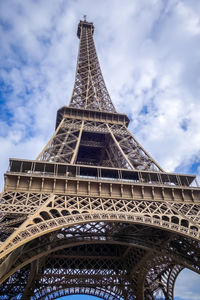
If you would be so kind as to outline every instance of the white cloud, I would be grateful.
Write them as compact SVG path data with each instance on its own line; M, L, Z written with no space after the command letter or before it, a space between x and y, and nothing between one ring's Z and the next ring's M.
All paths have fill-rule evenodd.
M87 14L88 21L93 21L95 26L95 42L104 78L112 99L118 110L129 114L132 119L130 127L138 140L166 171L173 171L177 168L185 172L189 171L192 164L200 162L200 100L200 75L199 71L200 59L200 4L196 1L171 0L167 1L155 0L114 0L56 1L42 0L13 1L0 1L0 28L1 42L0 59L1 63L0 78L5 82L2 86L2 93L6 102L1 104L2 112L2 119L0 125L0 170L4 173L8 165L8 157L35 158L53 133L56 114L58 108L69 103L73 86L78 48L78 40L76 36L77 25L83 14ZM4 91L6 85L11 93Z

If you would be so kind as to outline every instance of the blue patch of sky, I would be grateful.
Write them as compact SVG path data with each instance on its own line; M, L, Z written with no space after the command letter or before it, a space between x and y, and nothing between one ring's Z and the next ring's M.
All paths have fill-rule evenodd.
M3 31L8 31L12 29L12 25L8 20L4 20L1 15L0 23L0 27L2 27Z
M28 55L27 55L26 51L23 50L23 47L19 46L15 44L11 44L10 46L14 55L18 57L17 58L16 60L20 62L19 63L23 65L23 66L27 64L28 58L27 60Z
M154 102L154 97L148 97L148 95L147 95L148 101L148 105L144 104L141 110L140 109L139 115L145 115L150 114L148 113L155 114L157 111L157 109ZM152 88L156 87L157 82L155 81L157 80L153 80L152 83ZM147 94L148 91L149 90L144 90L144 94ZM146 99L146 97L144 98ZM144 101L146 102L146 100Z
M31 89L26 83L25 81L24 83L24 89L18 93L16 93L18 94L16 95L19 101L21 98L23 104L24 100L28 100L27 97L33 94L34 90L35 89L31 87Z
M198 165L199 167L200 162L196 162L192 164L191 164L189 169L188 172L192 174L195 174L197 171Z
M152 27L149 35L153 41L154 40L155 40L159 37L161 29L162 28L160 24L161 23L161 19L159 17L152 25Z
M144 115L148 114L149 110L148 111L148 106L146 105L144 105L140 111L140 114L144 114Z
M51 39L50 34L48 35L41 35L37 37L37 40L42 44L47 47L50 47L51 45Z
M13 90L12 85L8 84L7 84L2 80L0 78L0 120L4 122L9 126L12 126L13 122L17 122L19 123L21 122L20 117L16 120L14 118L14 112L15 110L14 101L12 101L15 96L13 94ZM25 99L28 101L29 96L33 93L33 89L31 89L27 86L25 84L24 89L25 90L17 94L17 98L16 99L18 103L18 107L20 102L21 102L22 106ZM23 136L23 140L25 140L35 135L34 128L32 125L34 120L34 116L30 114L29 117L29 122L26 126L26 131L25 131ZM7 133L1 130L0 135L4 137Z
M180 128L181 127L183 131L187 131L189 124L190 120L189 122L189 119L183 119L180 124Z
M4 99L5 95L10 94L13 92L13 89L11 85L5 84L5 83L1 78L0 81L0 98L1 104L3 99Z
M6 85L3 80L0 79L0 118L1 120L6 122L9 126L11 124L12 120L12 116L13 116L9 108L7 107L6 102L10 95L12 94L13 90L12 86L10 85Z
M200 165L200 161L198 158L196 161L191 164L190 164L186 166L181 165L176 168L175 171L175 172L180 173L195 174L198 172L198 168Z

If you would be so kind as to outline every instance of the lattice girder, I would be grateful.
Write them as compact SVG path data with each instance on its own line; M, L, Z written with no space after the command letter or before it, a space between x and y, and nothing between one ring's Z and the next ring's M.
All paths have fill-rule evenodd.
M19 261L15 263L13 271L9 274L11 274L20 268L24 266L24 262L29 263L40 257L45 256L52 252L66 247L70 247L70 245L89 243L98 243L103 241L105 243L119 243L125 246L134 247L146 250L154 250L154 252L159 254L161 248L157 242L162 236L162 240L167 238L166 234L160 233L153 229L149 231L148 227L144 227L144 229L138 228L132 225L129 230L128 225L115 223L110 225L102 222L100 223L96 223L77 225L74 227L68 228L64 231L62 230L51 234L51 237L46 235L41 238L34 240L25 247L21 253L23 252L23 261L19 257ZM192 243L184 239L180 240L180 244L173 237L170 247L172 253L169 255L173 256L176 262L183 264L193 270L199 273L198 265L199 261L198 256L198 242ZM184 245L185 252L181 251L180 250L181 245ZM186 254L190 251L191 253L190 257ZM162 245L163 251L165 247ZM11 267L11 264L6 263ZM150 238L147 240L146 236ZM20 253L20 247L18 253ZM195 257L194 253L197 253ZM4 266L3 268L6 273ZM129 264L131 266L130 261Z
M79 24L79 34L80 42L76 73L75 82L71 100L70 102L70 106L78 108L95 109L105 111L116 112L107 90L105 84L101 71L97 56L93 39L93 33L94 27L92 23L83 22Z
M159 253L161 250L162 254L164 250L162 242L162 249L158 247L153 247L151 243L155 244L156 239L157 240L156 245L159 240L161 235L165 241L166 249L170 248L168 242L168 235L165 236L152 228L152 233L147 231L151 230L147 227L133 226L122 223L116 226L115 223L110 223L106 224L102 222L100 223L93 223L84 225L80 225L73 228L66 229L66 231L62 231L55 233L50 237L46 236L46 240L36 241L32 241L29 247L29 257L31 257L33 261L39 258L37 254L34 258L30 250L34 253L40 252L34 246L34 242L43 252L46 246L47 251L41 253L41 257L50 257L50 259L58 258L62 260L63 256L65 262L60 262L60 266L64 268L65 264L70 266L70 261L74 266L78 266L81 262L82 264L84 256L87 262L90 258L91 271L85 276L84 270L82 274L76 272L72 272L72 267L69 268L69 273L65 274L70 281L69 285L80 278L81 282L87 279L88 283L90 279L89 274L93 275L93 281L97 270L97 280L95 284L99 283L100 277L99 279L100 270L103 265L101 261L107 264L106 259L109 264L114 258L113 266L117 267L116 260L122 256L126 264L121 265L121 270L127 270L127 266L130 269L129 274L131 275L139 273L135 269L136 261L140 262L141 259L145 254L144 250L139 250L141 245L149 251L154 253L153 258L156 254L157 259L150 259L148 264L145 263L146 259L144 259L144 263L139 263L139 272L145 274L148 266L151 271L154 264L157 271L163 273L163 267L159 268L159 264L163 265L162 260L163 260ZM141 243L137 245L137 248L133 248L135 245L130 244L130 233L134 233L135 237L139 239L138 241L143 237L146 242L146 246L142 245ZM123 245L124 249L122 248L114 252L114 257L113 254L113 250L105 247L109 246L114 247L113 242L117 242L118 238L118 243ZM70 233L78 242L76 248L73 240L70 248L66 249L66 243L69 243L69 237ZM114 240L109 242L109 244L105 244L105 239L103 242L102 238L106 233L106 237L109 235L109 231ZM175 247L171 254L166 252L164 259L170 261L170 265L172 264L172 258ZM89 234L95 235L93 234L96 232L95 244L91 245L92 239L88 240ZM104 270L101 276L102 286L106 286L104 281L106 277L105 270ZM182 262L184 264L184 259L181 261L179 253L177 253L177 256L173 258L175 262ZM48 277L52 284L45 283L49 286L54 283L53 277ZM146 239L147 235L152 240L148 246ZM50 250L49 246L54 244L58 247ZM85 236L85 241L80 242L79 237L82 237ZM59 277L55 281L60 283L59 288L61 288L61 283ZM104 242L103 249L99 252L99 248ZM114 278L114 272L109 273L110 277ZM27 254L25 250L23 252L23 257ZM155 283L153 286L152 294L155 289ZM63 243L59 248L58 242ZM41 289L44 293L44 284ZM74 260L77 255L78 261ZM66 240L63 239L66 233ZM71 260L67 261L67 256ZM132 299L129 295L127 299ZM99 237L98 244L97 241L97 237ZM125 243L125 238L127 238L127 242ZM95 268L94 261L97 265ZM43 241L43 245L39 243ZM56 274L55 268L53 272ZM119 275L119 271L115 276ZM80 282L76 284L80 286ZM134 280L136 285L137 280ZM167 288L167 283L164 282ZM97 249L95 251L94 245ZM110 266L108 270L112 269ZM63 270L62 272L62 279L63 277ZM126 281L124 277L123 282ZM82 254L80 246L82 248ZM131 280L127 278L126 280ZM64 281L66 282L66 277Z
M149 257L146 257L144 261L145 265L146 272L140 272L138 279L140 285L144 286L144 291L138 289L139 293L137 295L138 299L142 298L144 293L144 299L162 299L173 300L174 294L174 286L176 278L183 268L183 266L176 264L176 260L173 260L171 256L169 255L155 256L149 255Z
M162 171L161 167L155 162L130 133L125 125L91 121L87 121L83 119L72 119L64 117L57 128L53 136L47 145L38 157L38 159L48 161L57 161L63 163L73 163L108 166L121 168L148 170L158 170ZM89 151L89 146L96 155L95 160L88 160L88 153L87 153L87 160L81 156L81 152L85 151ZM98 160L98 152L100 152L100 157ZM90 150L89 154L91 157L92 153Z
M28 219L12 234L7 239L2 245L1 250L0 257L7 255L11 251L24 244L30 240L47 233L47 232L54 231L62 227L69 226L79 223L104 220L105 221L112 220L117 222L121 221L152 225L159 228L165 228L176 233L179 233L189 237L192 235L194 239L200 240L200 227L197 222L192 221L196 215L190 214L197 210L200 205L196 204L193 204L193 211L190 203L190 209L187 215L183 215L182 210L189 205L185 203L180 206L180 212L176 205L174 210L175 202L168 202L164 203L160 201L132 201L124 199L123 200L111 198L81 196L71 195L56 195L50 194L48 198L46 194L44 194L44 200L40 201L44 204L34 207L33 213L29 215ZM17 206L20 212L23 210L24 205L20 205L18 201ZM34 199L38 197L41 199L41 194L34 195ZM33 207L32 205L30 209L27 205L29 212Z

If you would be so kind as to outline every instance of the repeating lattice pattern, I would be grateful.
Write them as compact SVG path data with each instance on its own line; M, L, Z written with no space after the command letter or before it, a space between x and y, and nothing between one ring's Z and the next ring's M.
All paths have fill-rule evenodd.
M39 247L43 250L40 257L44 260L39 259L37 263L31 263L30 268L30 274L26 283L26 287L23 299L27 299L27 295L42 299L44 296L52 298L58 287L60 292L63 290L67 291L71 287L84 291L80 286L87 288L87 294L93 294L95 287L98 287L96 293L104 293L105 299L117 299L117 297L126 299L140 299L140 293L142 293L139 288L145 278L145 298L159 299L160 294L168 295L169 299L173 299L173 285L176 277L182 268L178 263L185 264L184 260L187 258L187 252L195 249L199 245L194 245L188 240L177 238L172 239L162 231L152 228L135 225L131 226L124 223L108 223L100 222L83 225L77 225L73 227L53 233L40 241L35 239L29 244L29 248L23 250L23 254L19 262L28 255L34 261L33 255L40 252ZM19 277L18 284L15 280L15 287L10 279L4 284L2 292L6 288L13 289L13 293L18 294L22 289ZM135 248L131 241L136 241L141 243L142 238L146 250L139 248ZM193 263L198 266L197 258L192 255ZM156 248L155 244L162 245L162 249ZM183 256L182 248L185 248L185 259ZM37 271L36 282L33 275ZM147 249L153 249L153 251L148 252ZM110 244L105 244L107 239ZM177 246L181 241L181 247ZM127 243L123 242L127 239ZM16 279L16 275L12 278Z
M78 120L71 119L65 118L56 131L53 137L49 142L41 154L40 157L41 160L51 161L55 161L63 163L71 163L72 161L73 154L76 148L77 141L80 134L80 132L82 121Z
M162 170L153 160L142 147L135 139L124 125L115 125L107 124L108 127L118 148L123 156L126 160L129 168L134 169L149 170L162 171ZM124 167L126 166L122 166L120 167Z
M70 104L70 106L78 108L93 109L105 111L116 112L109 95L105 85L98 60L92 35L94 28L91 23L85 23L85 27L83 22L80 27L80 43L75 81L73 92Z
M125 125L114 124L101 122L75 120L77 119L64 118L60 124L52 138L42 152L38 158L41 160L52 161L64 163L74 163L121 168L145 170L163 171L162 170L159 165L155 162L130 133ZM89 148L96 152L94 158L92 154L79 157L79 153L81 152L81 147Z
M154 226L177 232L187 236L192 236L196 239L200 239L200 227L198 223L194 223L193 220L194 215L191 215L191 220L189 213L186 217L177 213L177 209L173 210L173 204L167 203L148 201L133 201L117 199L110 199L98 197L83 197L59 195L50 195L50 197L35 211L21 227L6 240L2 246L0 257L2 257L17 247L38 236L43 235L49 231L53 231L61 227L70 226L77 223L83 223L91 221L104 220L122 221L146 224L151 224ZM194 208L198 206L197 204L193 204ZM39 193L38 197L42 197ZM45 194L43 198L47 198Z

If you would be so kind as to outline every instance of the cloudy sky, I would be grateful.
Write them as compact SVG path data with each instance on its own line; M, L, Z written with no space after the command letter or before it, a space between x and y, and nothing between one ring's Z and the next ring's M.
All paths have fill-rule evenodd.
M119 112L127 113L131 119L130 128L136 137L145 148L166 171L174 172L195 173L200 175L200 42L200 1L195 0L73 0L0 0L0 36L1 40L0 55L0 155L1 189L3 185L3 173L7 170L9 157L35 159L52 134L55 126L56 110L60 107L69 103L73 86L79 40L76 36L77 24L85 13L88 20L94 22L95 28L94 38L105 81L113 102ZM178 299L199 299L198 291L190 284L190 294L183 292L177 282L177 293ZM188 278L194 277L186 271L182 282Z

